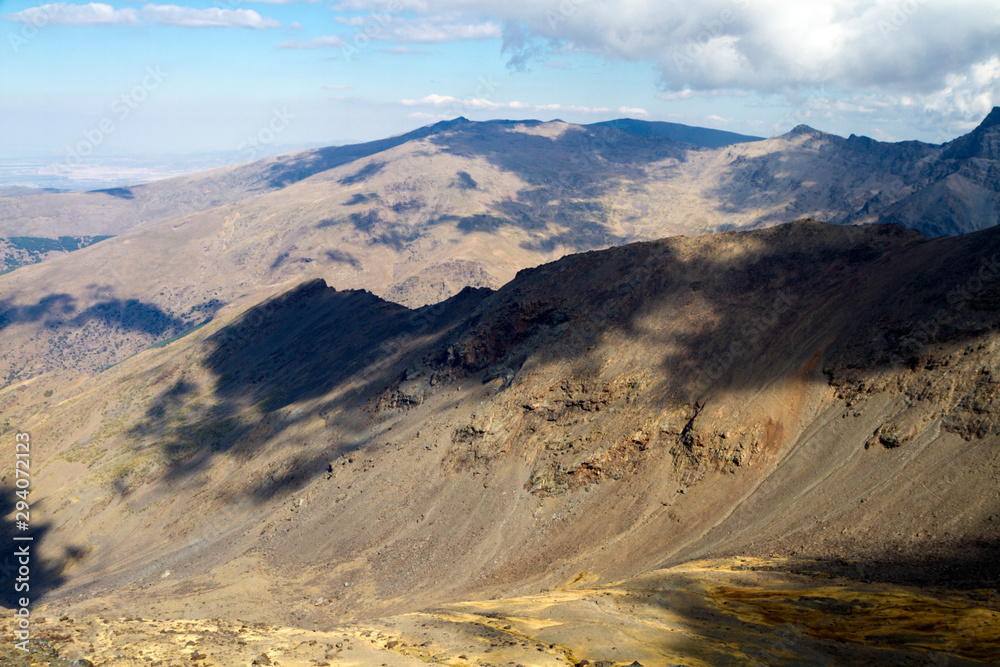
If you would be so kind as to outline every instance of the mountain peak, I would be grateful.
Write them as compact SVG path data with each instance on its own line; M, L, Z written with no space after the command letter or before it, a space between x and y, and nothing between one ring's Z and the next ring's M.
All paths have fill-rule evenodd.
M1000 139L997 132L994 128L1000 126L1000 107L994 107L984 120L971 132L956 139L945 145L946 149L942 156L946 159L965 159L974 158L997 159L1000 155Z
M1000 106L994 106L992 110L977 128L977 130L985 130L1000 125Z
M812 136L819 136L824 134L820 131L805 124L801 124L796 126L784 136L793 137L805 135Z

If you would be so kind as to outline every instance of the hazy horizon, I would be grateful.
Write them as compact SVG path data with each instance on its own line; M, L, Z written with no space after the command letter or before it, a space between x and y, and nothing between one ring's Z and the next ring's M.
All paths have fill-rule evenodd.
M177 152L141 152L83 156L70 152L69 156L52 153L29 156L3 156L0 150L0 187L53 188L67 190L90 190L149 182L262 159L276 155L314 148L355 144L384 138L388 135L355 139L309 142L297 144L258 144L234 150ZM938 143L944 143L956 137L942 137ZM415 125L404 132L432 124ZM540 122L555 122L563 119L553 118ZM509 120L504 117L484 120ZM522 119L528 121L537 121L540 119ZM609 121L623 117L613 117Z
M53 157L69 163L128 153L150 155L232 152L259 155L281 145L301 146L373 140L460 115L474 120L554 118L585 124L621 117L667 121L761 136L779 135L802 123L830 133L866 135L882 141L917 140L940 144L973 128L1000 98L999 26L990 3L872 0L862 3L719 0L704 3L576 0L494 3L471 0L347 0L330 4L292 0L192 0L181 5L116 1L82 3L4 0L0 6L6 34L0 48L0 88L6 131L0 158Z

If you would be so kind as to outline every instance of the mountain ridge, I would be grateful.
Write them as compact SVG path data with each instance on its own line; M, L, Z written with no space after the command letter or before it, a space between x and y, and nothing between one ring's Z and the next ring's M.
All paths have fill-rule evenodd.
M683 124L661 121L645 121L628 118L622 118L591 124L590 126L600 126L609 127L637 134L660 136L706 148L719 148L737 143L763 140L763 137L742 134L728 131L691 126Z
M381 144L302 152L240 167L247 177L186 198L194 212L156 224L151 220L119 236L75 253L0 276L0 305L9 347L0 358L0 376L5 383L57 368L92 372L193 327L227 304L264 298L299 280L321 277L340 288L363 288L411 307L440 301L468 286L498 288L522 269L572 253L676 234L692 236L726 230L762 227L806 217L842 224L898 223L932 236L950 235L994 225L1000 214L1000 182L994 159L941 159L946 147L910 142L887 144L860 137L842 138L805 128L776 138L701 150L672 140L603 127L539 122L476 123L462 118L431 125ZM128 200L123 193L72 194L103 206L109 201L135 208L146 195ZM295 182L218 205L275 179ZM73 206L60 207L61 215L77 215ZM169 197L155 205L174 211ZM24 202L38 197L14 197L3 201ZM985 123L983 137L997 130ZM78 352L66 353L70 340Z

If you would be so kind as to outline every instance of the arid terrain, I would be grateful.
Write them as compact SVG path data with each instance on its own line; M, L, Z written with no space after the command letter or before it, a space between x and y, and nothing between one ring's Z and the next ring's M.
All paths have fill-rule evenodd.
M294 667L384 665L388 666L447 665L680 665L701 666L763 664L839 665L869 663L888 665L934 664L973 665L994 661L1000 646L1000 603L994 590L941 592L883 583L867 583L830 573L821 562L736 558L732 560L699 562L653 572L623 583L588 587L585 573L565 585L524 597L445 605L415 613L337 627L279 627L237 619L163 620L114 615L110 609L93 615L40 619L35 661L63 667L81 659L122 666L203 664L234 667L252 664ZM12 656L6 664L32 664Z
M1000 662L997 546L1000 541L1000 228L933 240L897 225L839 226L801 220L760 230L670 238L575 254L526 270L498 289L474 285L439 303L408 308L367 291L332 286L320 278L295 283L255 305L221 304L205 326L93 374L60 368L0 389L3 436L31 432L34 520L37 633L65 661L85 659L97 664L419 664L485 665L970 664ZM109 246L107 241L4 277L27 276Z
M103 191L23 194L0 197L0 234L48 246L60 237L114 236L71 254L17 254L0 240L0 257L8 266L50 258L0 276L0 328L6 341L0 353L0 385L58 369L95 372L211 319L223 306L247 308L304 280L321 279L339 289L362 289L410 307L440 302L466 286L500 288L520 270L573 253L680 234L694 236L728 230L757 228L807 218L843 225L891 221L935 238L990 228L1000 220L1000 112L997 108L973 132L941 146L914 142L886 143L852 135L846 139L801 126L782 136L734 144L739 136L665 133L659 124L634 121L584 126L558 122L473 122L460 118L371 143L303 151L194 175ZM702 141L705 146L680 142L670 136Z

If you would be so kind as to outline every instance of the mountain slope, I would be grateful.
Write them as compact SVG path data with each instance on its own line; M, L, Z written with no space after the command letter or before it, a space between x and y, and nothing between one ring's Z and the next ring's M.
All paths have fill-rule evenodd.
M60 256L108 238L99 236L93 237L80 237L64 236L57 238L20 237L0 238L0 274L11 271L22 266L38 263L56 256Z
M912 194L890 206L880 218L884 222L905 224L918 229L931 236L948 236L991 227L1000 222L1000 107L995 107L983 122L972 132L944 145L940 159L927 167L924 183Z
M143 184L84 192L60 192L13 189L7 193L0 192L0 236L117 235L141 226L149 226L288 186L318 173L441 133L478 127L490 129L513 125L532 127L542 123L535 121L473 123L462 117L425 126L399 135L365 143L306 150L268 158L245 164ZM673 124L623 120L589 126L595 132L606 126L637 134L685 142L693 146L714 147L753 138L721 131Z
M21 191L0 198L0 236L51 236L61 234L86 235L117 235L138 227L153 225L285 187L313 175L439 132L466 120L457 119L427 126L399 135L366 143L306 150L272 157L232 167L224 167L196 174L131 186L84 192L35 192L28 195Z
M364 289L411 307L441 301L466 286L499 288L519 270L575 252L665 236L762 227L805 217L846 224L892 220L934 236L995 225L993 136L997 129L992 120L949 148L913 142L887 144L856 136L845 139L800 126L785 136L709 150L655 136L606 127L534 122L473 123L459 118L382 142L281 156L214 175L192 176L191 189L173 181L148 185L149 192L172 192L156 204L165 216L173 196L187 196L196 212L167 222L151 223L82 251L0 277L0 319L6 344L0 355L0 377L6 383L58 368L92 372L202 323L224 305L255 303L299 281L320 278L341 289ZM152 194L130 200L104 193L101 198L148 205Z
M58 367L90 371L115 363L153 343L203 321L222 305L246 297L256 301L295 280L323 277L342 288L366 288L413 306L438 301L469 285L499 287L518 270L581 248L605 247L639 235L623 218L639 220L649 205L628 199L630 184L642 177L642 161L676 158L686 150L676 143L607 130L589 131L563 124L462 124L458 130L411 141L390 150L325 171L281 189L117 237L63 259L20 269L0 279L0 312L5 312L4 332L7 343L0 359L0 378L26 377ZM160 324L149 326L122 315L118 303L138 303ZM549 166L569 154L581 156L554 175ZM97 321L81 314L98 307L115 316ZM595 146L596 134L611 134L614 142ZM613 217L593 199L605 200L617 210Z
M0 391L9 429L29 429L38 446L34 479L46 520L38 554L65 579L48 600L81 613L108 605L146 615L176 614L180 598L200 617L227 616L303 624L371 618L465 600L533 593L588 572L606 583L699 558L778 555L857 561L859 573L911 583L980 587L995 585L1000 431L999 345L1000 231L929 241L897 227L843 228L805 222L749 233L670 239L575 255L523 272L498 292L468 289L444 303L411 311L360 291L338 291L310 282L239 315L224 310L216 322L161 349L145 352L95 377L68 382L47 375Z
M593 124L590 126L603 126L621 130L635 134L665 137L673 140L707 148L719 148L733 144L763 140L764 138L720 130L689 126L683 124L659 121L641 121L633 119L617 119Z

